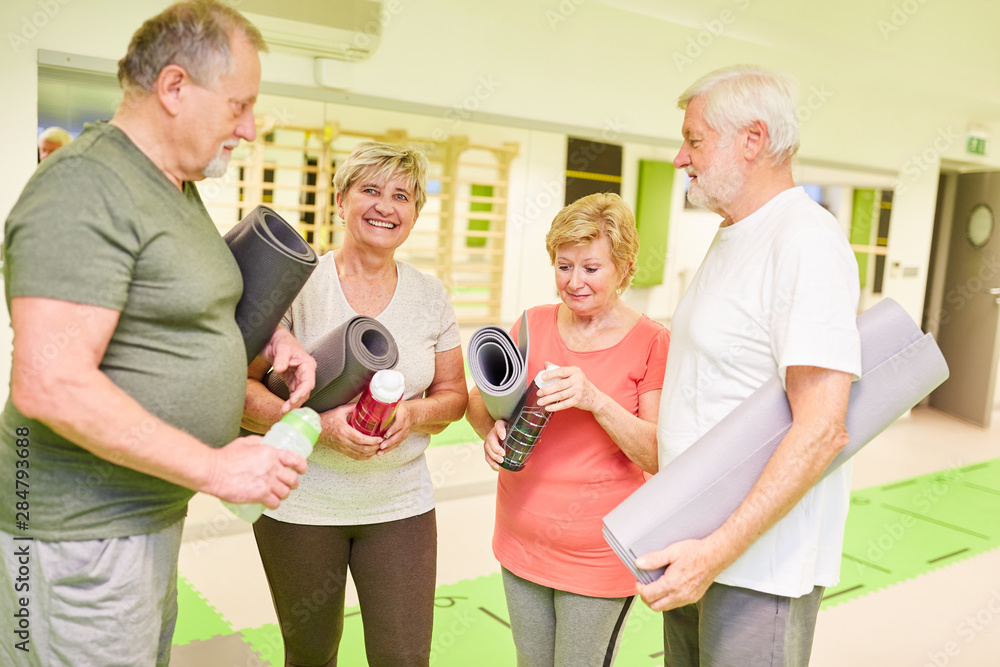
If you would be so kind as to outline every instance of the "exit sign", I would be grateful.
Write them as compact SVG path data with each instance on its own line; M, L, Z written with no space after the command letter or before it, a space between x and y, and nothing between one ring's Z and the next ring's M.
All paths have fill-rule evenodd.
M983 156L987 155L988 137L980 134L969 134L967 138L967 152L970 154Z

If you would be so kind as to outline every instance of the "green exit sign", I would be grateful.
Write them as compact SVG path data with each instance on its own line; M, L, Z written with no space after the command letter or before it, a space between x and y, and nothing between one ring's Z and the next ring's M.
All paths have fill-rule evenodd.
M967 139L967 152L971 154L985 156L987 152L988 139L984 136L970 134Z

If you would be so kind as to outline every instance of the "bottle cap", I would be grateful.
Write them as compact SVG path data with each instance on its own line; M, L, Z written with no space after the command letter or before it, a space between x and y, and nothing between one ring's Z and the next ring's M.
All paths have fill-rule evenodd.
M370 384L370 389L373 396L378 400L384 403L393 403L401 399L405 388L405 384L404 377L401 372L393 370L380 370L374 376Z
M304 436L314 445L317 441L322 429L319 415L313 409L306 407L303 407L292 410L281 418L280 422L289 425Z
M539 388L543 388L555 383L558 379L554 379L546 380L542 379L542 375L546 372L553 369L559 368L559 366L550 363L541 371L535 376L534 382Z

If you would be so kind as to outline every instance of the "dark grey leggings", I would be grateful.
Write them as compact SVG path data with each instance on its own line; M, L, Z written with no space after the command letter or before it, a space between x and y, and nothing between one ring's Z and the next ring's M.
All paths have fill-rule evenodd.
M264 569L269 583L284 642L286 667L335 667L343 629L345 582L349 565L358 593L364 630L367 660L371 667L428 666L431 644L436 568L437 537L435 511L414 517L385 523L353 526L316 526L285 523L263 516L253 526Z

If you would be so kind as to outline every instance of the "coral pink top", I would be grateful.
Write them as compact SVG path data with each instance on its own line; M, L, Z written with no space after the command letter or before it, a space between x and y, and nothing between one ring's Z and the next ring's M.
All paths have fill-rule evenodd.
M499 471L493 552L501 564L515 575L547 587L595 597L623 597L635 594L635 580L602 537L603 517L644 482L644 474L611 439L590 412L573 408L554 413L521 472ZM670 332L644 315L619 343L602 351L577 352L567 348L557 328L558 305L546 305L527 310L530 340L527 376L533 379L547 361L560 366L578 366L594 386L618 402L631 414L638 415L639 395L662 388ZM520 323L516 322L511 333L516 337Z

